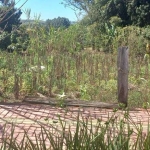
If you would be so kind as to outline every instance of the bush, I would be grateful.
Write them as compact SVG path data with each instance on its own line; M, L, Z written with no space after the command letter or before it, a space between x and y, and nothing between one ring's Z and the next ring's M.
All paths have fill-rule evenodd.
M29 37L27 33L26 34L26 30L25 26L21 26L18 30L13 31L10 33L6 32L2 32L2 34L0 36L0 49L3 50L7 50L9 52L17 51L15 52L25 51L27 49L29 42Z
M6 50L9 45L11 44L10 35L8 32L1 31L0 38L0 49L2 50Z
M144 33L145 28L141 28L134 26L130 26L122 28L117 28L117 33L118 33L116 38L115 38L113 42L115 46L115 42L116 44L118 46L114 48L117 49L117 47L121 46L128 46L130 50L130 54L132 55L136 55L137 56L141 55L143 56L145 54L146 50L147 37L146 39Z

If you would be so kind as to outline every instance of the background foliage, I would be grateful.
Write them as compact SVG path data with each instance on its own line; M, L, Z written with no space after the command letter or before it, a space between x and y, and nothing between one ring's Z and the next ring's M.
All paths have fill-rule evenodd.
M46 23L46 26L50 26L56 28L61 28L59 27L63 28L67 28L71 25L71 21L70 23L69 19L62 17L57 17L59 18L50 19L52 20L48 19L47 19L45 23Z

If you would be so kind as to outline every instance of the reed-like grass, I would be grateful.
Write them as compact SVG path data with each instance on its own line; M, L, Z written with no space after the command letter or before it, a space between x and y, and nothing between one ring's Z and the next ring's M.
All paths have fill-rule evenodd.
M117 102L117 48L124 44L129 46L129 87L129 106L142 107L145 103L149 103L150 92L149 91L150 79L149 81L150 68L149 59L145 60L142 51L146 51L144 47L146 40L142 34L143 29L140 29L136 27L128 27L121 29L115 29L116 34L111 37L110 44L106 42L107 36L101 35L101 41L98 42L99 47L98 51L85 47L90 45L93 37L89 29L79 25L72 26L67 29L58 29L58 30L51 28L48 30L36 24L32 28L30 25L27 30L30 40L27 52L20 55L15 52L11 53L3 52L0 53L0 92L1 100L21 99L26 95L40 93L47 96L53 96L56 94L61 94L64 92L69 98L87 100L97 100L105 102ZM106 53L102 52L104 44L107 47L112 48L111 53ZM35 66L37 66L36 70L30 69ZM45 67L45 69L41 69L40 65Z
M94 120L94 125L92 119L87 119L82 117L79 113L75 122L76 125L73 131L70 125L68 126L66 122L60 118L59 119L60 127L58 131L56 128L50 131L45 127L41 125L41 130L40 134L36 134L32 137L29 136L28 132L24 131L24 135L19 143L17 138L14 137L15 129L15 125L12 124L12 128L11 133L5 133L5 130L7 130L6 126L3 127L2 137L0 147L1 145L1 150L5 149L18 150L114 150L112 149L121 150L149 150L149 123L147 123L147 130L146 134L144 129L142 123L138 124L132 120L132 118L129 114L128 110L122 110L122 118L117 115L118 110L114 110L113 115L108 116L108 120L97 119L97 121ZM36 139L33 141L33 137Z
M19 99L25 95L40 93L47 96L51 96L55 94L61 94L64 92L69 97L73 99L93 100L97 100L105 102L117 102L117 54L108 54L96 52L80 52L82 53L70 54L65 53L63 54L39 55L21 56L17 54L11 53L1 53L0 62L0 76L1 96L4 97ZM130 56L129 85L129 105L139 107L143 106L144 103L149 103L150 91L149 87L150 83L149 77L150 71L149 72L150 65L146 63L144 59ZM37 70L33 70L30 68L37 65ZM44 66L46 69L41 70L39 66Z

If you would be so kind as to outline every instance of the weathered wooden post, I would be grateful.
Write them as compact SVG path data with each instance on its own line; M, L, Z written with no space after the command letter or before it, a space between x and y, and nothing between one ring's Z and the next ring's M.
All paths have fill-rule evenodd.
M118 49L118 59L117 63L118 71L118 102L121 103L125 104L126 108L127 107L128 95L128 70L129 72L128 67L128 47L121 47L119 48Z

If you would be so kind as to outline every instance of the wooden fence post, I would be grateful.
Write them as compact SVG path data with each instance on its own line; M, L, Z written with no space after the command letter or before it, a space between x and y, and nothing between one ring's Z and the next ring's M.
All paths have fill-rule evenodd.
M118 59L117 63L118 71L118 102L121 103L125 104L126 108L127 107L128 95L128 70L129 72L128 67L128 47L121 47L119 48L118 49Z

